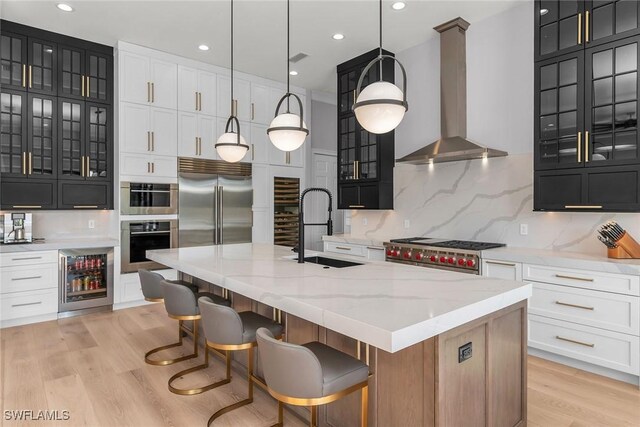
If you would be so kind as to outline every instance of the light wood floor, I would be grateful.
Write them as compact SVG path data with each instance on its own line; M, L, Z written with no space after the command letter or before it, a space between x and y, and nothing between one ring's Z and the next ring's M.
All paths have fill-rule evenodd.
M148 349L175 341L177 322L168 319L161 304L140 307L0 330L1 342L1 361L0 384L2 414L0 424L8 426L46 426L57 424L39 421L30 423L5 421L4 410L23 409L70 410L71 420L57 423L62 426L205 426L210 414L223 406L244 398L247 384L236 372L231 384L196 396L177 396L167 390L167 380L171 374L196 364L193 360L164 368L144 364L143 355ZM622 426L640 426L640 391L636 387L533 357L529 358L528 418L530 427ZM254 404L229 413L216 421L215 426L268 426L276 420L276 403L262 391L257 391ZM200 376L194 375L179 386L193 386L221 378L224 371L222 362L213 356L211 368ZM301 426L306 424L286 412L286 426Z

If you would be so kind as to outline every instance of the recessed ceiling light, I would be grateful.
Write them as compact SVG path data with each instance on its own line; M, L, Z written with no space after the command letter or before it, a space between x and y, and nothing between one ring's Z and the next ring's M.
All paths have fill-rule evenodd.
M57 8L65 12L71 12L75 9L69 5L64 3L59 3L58 5L57 3Z
M298 72L294 70L291 70L289 74L293 76L297 76L298 74Z
M332 36L332 38L335 40L340 40L344 39L344 35L340 33L337 33Z
M542 16L546 15L549 11L547 8L543 8L541 9L540 10L540 15Z
M405 8L406 6L405 2L399 1L398 2L394 2L392 5L392 8L395 10L401 10Z
M209 46L204 44L200 44L198 47L199 50L203 51L207 51L211 48Z

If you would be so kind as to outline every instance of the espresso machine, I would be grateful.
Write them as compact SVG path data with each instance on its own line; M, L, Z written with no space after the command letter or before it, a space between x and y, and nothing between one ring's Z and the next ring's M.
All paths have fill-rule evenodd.
M2 215L2 243L7 244L17 244L32 243L32 213L6 213Z

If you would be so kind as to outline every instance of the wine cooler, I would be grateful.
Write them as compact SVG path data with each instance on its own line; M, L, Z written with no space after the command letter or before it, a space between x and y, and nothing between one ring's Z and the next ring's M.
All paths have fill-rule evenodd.
M113 304L113 285L114 257L113 248L81 249L59 251L59 272L60 276L59 295L59 317L66 317L106 309L111 309Z

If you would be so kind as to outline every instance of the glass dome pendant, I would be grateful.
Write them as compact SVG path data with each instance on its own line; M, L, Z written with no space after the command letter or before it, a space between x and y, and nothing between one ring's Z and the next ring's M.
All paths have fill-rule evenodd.
M231 0L231 113L226 123L225 129L225 133L220 136L215 144L215 148L219 156L225 161L231 163L235 163L241 161L248 151L249 147L244 138L240 132L240 125L235 112L233 95L234 81L234 40L233 36L234 32L233 15L234 9L233 4L233 0Z
M282 151L289 152L297 149L302 146L309 132L303 118L303 106L301 100L297 95L290 92L290 22L289 13L290 7L289 0L287 0L287 92L280 100L277 105L275 113L275 117L266 131L273 145ZM299 106L300 115L290 112L290 99L292 96ZM279 114L281 106L286 101L286 112Z
M380 39L379 56L370 62L364 69L358 81L353 108L356 118L364 129L374 134L383 134L394 130L403 119L408 107L406 98L407 88L406 72L402 64L393 56L383 54L382 43L382 0L379 0L379 31ZM401 69L403 80L402 90L392 83L383 81L382 64L385 59L389 59L395 61ZM370 84L361 90L363 81L369 70L376 62L379 66L379 81Z

